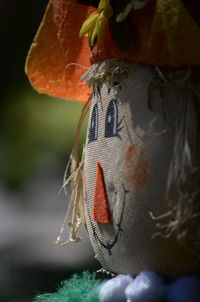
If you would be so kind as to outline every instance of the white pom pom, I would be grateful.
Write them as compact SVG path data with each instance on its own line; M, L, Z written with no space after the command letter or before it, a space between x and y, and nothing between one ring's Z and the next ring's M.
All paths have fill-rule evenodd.
M171 284L168 289L168 297L167 301L170 302L199 302L200 300L200 277L196 276L185 276L178 279Z
M127 302L162 302L164 298L166 289L165 284L161 278L155 273L154 272L144 271L139 274L128 286L125 291L125 293L127 297Z
M133 281L133 278L129 275L116 275L118 276L112 279L111 279L105 283L104 283L100 289L99 296L100 301L103 302L126 302L125 290L129 283Z

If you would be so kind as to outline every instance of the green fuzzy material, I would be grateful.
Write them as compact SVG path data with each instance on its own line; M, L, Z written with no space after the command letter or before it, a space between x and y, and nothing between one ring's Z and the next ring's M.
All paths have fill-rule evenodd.
M76 275L75 275L70 279L62 282L60 287L56 293L50 293L38 295L33 301L34 302L89 302L99 302L98 293L100 284L103 282L97 279L96 278L96 274L91 274L87 272L83 272L80 276Z

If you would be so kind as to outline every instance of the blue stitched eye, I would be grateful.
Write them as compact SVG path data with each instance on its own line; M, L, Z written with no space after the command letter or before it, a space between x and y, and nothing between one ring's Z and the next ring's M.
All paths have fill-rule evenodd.
M108 106L106 114L105 127L105 137L109 138L112 137L117 137L121 139L121 137L119 133L120 132L122 128L121 124L122 120L119 123L118 118L118 107L117 100L113 99L114 100L111 100Z
M91 117L89 129L88 142L89 143L98 139L98 124L99 120L98 111L98 107L96 103L93 108Z

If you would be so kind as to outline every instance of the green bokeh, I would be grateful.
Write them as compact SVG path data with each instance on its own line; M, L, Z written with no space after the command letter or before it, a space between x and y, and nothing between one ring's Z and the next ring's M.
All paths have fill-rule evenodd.
M16 187L23 185L25 181L35 173L37 174L37 170L41 170L53 161L60 158L68 157L71 151L75 138L75 133L76 129L83 105L70 101L52 98L48 96L38 94L32 87L27 85L24 89L13 91L7 95L7 104L4 108L3 118L1 122L2 126L0 156L0 174L2 179L11 186ZM87 123L85 122L82 130L82 134L80 144L80 149L84 142L85 132ZM63 172L65 162L63 159Z

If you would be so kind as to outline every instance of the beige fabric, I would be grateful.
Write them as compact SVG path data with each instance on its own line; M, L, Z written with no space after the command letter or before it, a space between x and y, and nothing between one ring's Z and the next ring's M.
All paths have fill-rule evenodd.
M157 217L171 210L177 204L175 199L168 205L165 199L170 162L173 158L177 124L183 116L185 102L189 99L190 103L192 96L191 83L186 80L182 83L178 80L176 86L168 83L165 77L165 71L152 67L135 64L129 64L129 68L125 67L125 73L121 65L121 72L115 73L114 69L119 70L118 66L123 62L111 60L108 66L114 66L109 75L108 68L104 67L94 81L90 72L86 76L88 83L93 85L93 95L85 154L84 172L85 184L85 211L87 228L96 257L104 268L115 273L137 273L143 269L155 270L164 274L176 276L181 274L200 271L200 261L195 258L196 251L181 244L174 233L167 239L160 236L152 236L158 231L156 225L158 221L153 219L153 216ZM112 216L112 224L104 224L93 221L92 215L97 161L102 164L109 204ZM94 65L92 71L96 72ZM99 65L96 71L101 69Z

